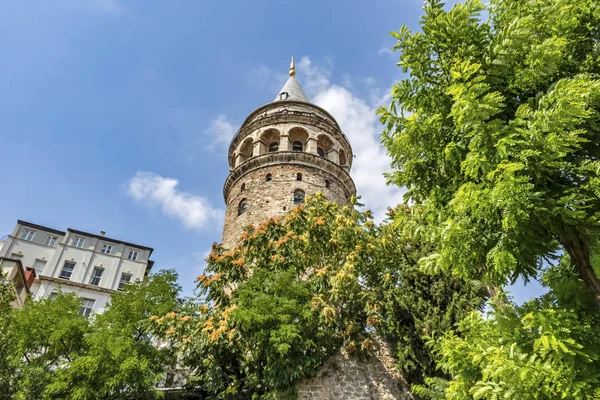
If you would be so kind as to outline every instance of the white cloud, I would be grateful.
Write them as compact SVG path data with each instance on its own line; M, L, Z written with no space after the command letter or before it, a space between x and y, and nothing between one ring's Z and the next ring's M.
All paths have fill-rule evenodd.
M182 191L177 188L179 183L177 179L165 177L149 172L138 171L136 175L127 182L127 193L135 200L150 207L159 207L164 214L180 221L186 228L199 230L204 229L217 229L221 227L224 219L224 210L212 207L208 199L189 192Z
M394 55L394 51L391 48L387 47L383 47L378 50L378 55L383 55L392 56Z
M330 112L336 119L349 140L354 152L355 157L353 163L351 174L357 187L357 191L366 207L373 210L378 220L383 219L388 206L394 206L403 201L403 190L395 186L387 186L383 173L390 170L391 161L380 142L380 133L382 129L376 114L376 109L384 100L389 99L389 95L375 96L373 91L369 90L369 99L365 100L344 87L331 83L330 79L332 68L331 62L325 67L313 65L309 57L304 56L298 65L300 71L306 74L304 85L311 96L313 102ZM369 86L373 86L375 82L372 78L365 81Z
M74 9L86 10L110 14L122 14L126 12L126 9L122 3L118 0L54 0L54 3L60 6L69 8Z
M279 90L281 89L288 78L287 74L281 71L274 72L272 69L264 65L260 65L260 66L250 69L247 76L247 81L252 87L272 93L274 99Z
M326 90L330 85L330 79L333 66L331 60L326 60L326 66L317 66L312 64L312 62L308 56L303 56L296 66L297 70L301 72L304 83L303 88L308 95L312 97Z
M216 118L211 121L208 127L204 132L211 138L211 143L210 141L209 147L214 147L218 145L227 145L231 140L236 132L236 129L233 123L230 122L224 114L219 114Z
M142 78L145 80L152 80L154 79L156 74L154 68L151 68L147 70L142 74Z
M85 1L95 5L99 10L110 13L120 14L125 12L125 7L116 0L92 0L94 1L85 0Z
M346 73L345 73L343 74L342 75L342 80L341 78L342 86L343 86L351 90L352 88L353 90L353 83L352 79L350 75Z
M178 136L178 141L182 146L181 150L186 156L188 160L192 160L208 149L220 148L218 154L226 156L226 147L236 132L236 124L230 121L225 114L220 114L210 120L205 110L201 108L183 107L179 107L170 111L165 120L165 124L175 132Z

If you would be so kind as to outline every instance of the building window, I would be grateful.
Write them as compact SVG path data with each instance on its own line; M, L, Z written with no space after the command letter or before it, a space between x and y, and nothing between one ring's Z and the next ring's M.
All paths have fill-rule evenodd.
M269 152L277 152L279 147L279 142L271 142L269 146Z
M42 260L38 260L36 259L33 267L35 271L37 276L40 276L46 264L46 261Z
M294 141L292 145L292 150L295 151L303 151L303 146L302 142L298 141Z
M108 244L104 244L101 250L101 253L107 254L111 254L113 247L113 246Z
M325 153L323 148L319 147L318 146L317 151L318 155L322 157L325 157Z
M127 273L123 273L121 276L118 286L118 290L124 290L124 287L125 285L130 283L132 275Z
M28 241L32 241L35 234L35 231L27 230L23 230L23 231L21 234L21 239L23 239Z
M45 240L44 244L48 246L54 246L57 240L57 237L55 236L47 235L46 239Z
M330 188L330 182L329 180L325 180L325 186L326 188Z
M272 179L272 174L268 173L266 176L266 182L270 182Z
M138 259L138 255L139 255L138 251L132 250L130 250L128 254L128 259L134 261L136 261Z
M94 268L90 282L91 285L97 286L100 284L102 275L103 275L104 270L103 268L95 267Z
M65 262L61 271L59 277L63 279L69 280L72 275L73 271L74 271L75 263L67 261L68 262Z
M245 184L244 182L241 186L241 192L245 191Z
M296 178L297 181L302 181L302 175L301 173L297 173Z
M247 207L247 201L246 199L242 199L239 204L238 207L238 216L239 216L246 213Z
M83 247L85 240L84 238L78 237L74 237L72 241L72 244L74 247L81 248Z
M294 205L297 205L304 204L304 201L305 195L304 191L298 189L294 191L294 195L293 199Z
M93 309L96 300L83 298L82 300L82 304L80 309L79 314L86 317L89 317Z

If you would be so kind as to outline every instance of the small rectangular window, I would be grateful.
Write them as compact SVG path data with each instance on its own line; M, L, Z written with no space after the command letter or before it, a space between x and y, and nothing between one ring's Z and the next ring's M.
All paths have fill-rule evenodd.
M91 299L87 299L83 298L82 300L82 304L80 309L79 314L85 316L85 317L89 317L93 310L94 304L95 304L95 300Z
M57 237L55 236L47 235L46 239L45 240L44 244L48 246L54 246L57 240Z
M90 283L92 285L98 286L100 284L102 275L103 275L104 270L103 268L95 267L93 271Z
M74 271L75 263L67 261L64 265L61 271L59 276L60 278L69 280L72 275L73 271Z
M84 238L78 237L74 237L72 241L72 245L75 247L82 248L84 244L85 240Z
M131 274L123 273L121 276L118 287L118 290L123 290L125 285L129 283L130 283L132 276Z
M137 259L139 254L138 251L130 250L128 254L128 259L131 260L136 261Z
M36 260L33 267L35 270L37 276L40 276L46 264L46 261L40 260Z
M101 250L101 253L107 254L111 254L113 246L108 244L104 244Z
M20 238L28 241L32 241L35 234L35 231L27 230L23 230L23 231Z

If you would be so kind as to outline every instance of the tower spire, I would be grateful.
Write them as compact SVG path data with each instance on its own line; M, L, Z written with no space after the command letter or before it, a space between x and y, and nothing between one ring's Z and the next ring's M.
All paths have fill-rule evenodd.
M308 99L302 90L298 82L295 77L296 72L295 65L294 56L292 56L289 73L290 76L277 96L274 101L283 101L287 100L292 101L299 101L309 103Z
M295 67L294 56L292 56L290 67L289 75L293 77L294 75L295 77Z

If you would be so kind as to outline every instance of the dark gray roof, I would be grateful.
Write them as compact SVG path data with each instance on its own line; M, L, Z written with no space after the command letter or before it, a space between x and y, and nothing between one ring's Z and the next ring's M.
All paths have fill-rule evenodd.
M285 84L273 102L282 101L297 101L301 102L310 103L308 99L304 93L298 82L294 76L290 76L290 77Z

